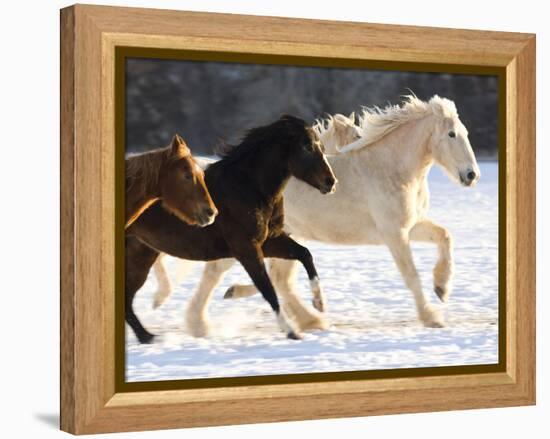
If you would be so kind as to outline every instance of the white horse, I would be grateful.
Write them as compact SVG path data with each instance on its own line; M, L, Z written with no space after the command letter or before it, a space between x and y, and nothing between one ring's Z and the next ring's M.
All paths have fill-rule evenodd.
M292 179L285 188L285 228L295 237L335 244L358 245L387 245L406 285L413 293L419 318L426 327L440 327L444 325L443 319L424 294L419 276L413 261L410 240L435 243L438 248L438 259L433 270L434 291L443 302L450 296L453 270L452 238L448 231L428 218L429 198L427 175L434 162L444 168L451 179L465 186L472 186L481 175L468 138L468 133L458 116L455 104L451 101L434 95L427 103L409 95L401 106L389 106L383 109L364 109L360 122L363 138L340 148L340 153L327 157L339 181L339 188L333 196L324 198L302 183ZM272 259L270 266L270 277L287 310L292 314L301 329L323 328L326 324L320 313L303 305L293 290L295 263L286 260ZM187 310L187 322L190 332L197 337L208 332L207 305L213 289L234 261L226 259L207 263L200 285ZM237 285L228 290L225 297L242 297L254 294L256 289L251 285L241 286ZM324 296L317 282L312 285L315 308L324 310Z

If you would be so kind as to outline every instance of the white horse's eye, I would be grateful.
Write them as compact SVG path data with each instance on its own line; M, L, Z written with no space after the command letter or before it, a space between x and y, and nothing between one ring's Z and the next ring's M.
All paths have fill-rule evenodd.
M449 137L454 138L456 137L456 133L453 131L451 131L448 133Z

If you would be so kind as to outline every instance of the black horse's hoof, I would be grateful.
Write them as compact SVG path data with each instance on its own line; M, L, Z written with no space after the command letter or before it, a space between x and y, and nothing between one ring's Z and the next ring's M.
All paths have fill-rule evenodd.
M155 336L155 335L148 333L149 334L144 334L139 337L139 340L141 344L151 344L154 342Z
M442 288L438 286L434 286L434 291L440 300L442 302L446 302L448 298L448 295L446 291Z
M230 299L234 298L234 286L232 286L228 288L223 297L225 299Z
M291 331L287 334L287 338L289 339L296 340L301 340L302 338L302 336L293 331Z

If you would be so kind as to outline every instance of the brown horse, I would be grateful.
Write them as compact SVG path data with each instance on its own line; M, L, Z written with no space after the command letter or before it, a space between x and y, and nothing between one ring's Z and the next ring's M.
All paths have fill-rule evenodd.
M169 214L157 203L147 209L129 229L126 244L125 318L141 343L151 342L154 336L143 327L134 312L132 305L135 294L143 284L152 265L160 252L185 259L206 261L232 257L238 259L277 316L279 324L289 338L298 339L299 335L290 324L280 308L276 293L267 273L263 258L270 257L299 260L303 265L311 281L318 282L318 277L310 252L283 232L283 190L291 175L325 193L331 193L335 190L336 180L327 162L315 133L303 120L290 116L284 116L270 125L252 129L240 144L227 152L221 160L209 166L205 172L205 179L220 213L216 221L211 225L201 229L185 224Z
M191 225L205 226L211 224L217 214L217 210L207 189L204 179L204 172L195 162L188 147L182 138L176 134L173 139L170 146L145 153L128 157L125 162L126 168L126 207L125 228L129 227L144 211L156 201L161 199L165 208L182 220Z

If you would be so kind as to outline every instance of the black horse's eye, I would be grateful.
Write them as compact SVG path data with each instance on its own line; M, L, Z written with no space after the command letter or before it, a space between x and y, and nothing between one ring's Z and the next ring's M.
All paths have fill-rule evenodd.
M454 138L456 137L456 133L453 131L451 131L448 133L449 137Z

